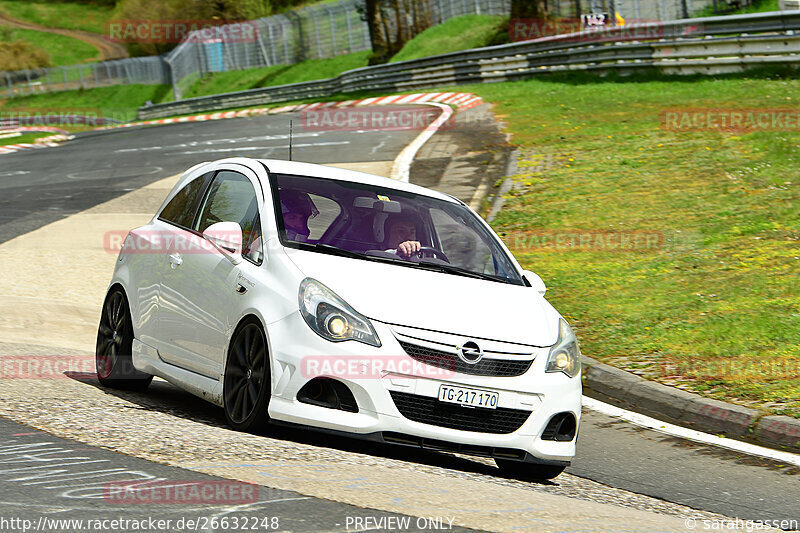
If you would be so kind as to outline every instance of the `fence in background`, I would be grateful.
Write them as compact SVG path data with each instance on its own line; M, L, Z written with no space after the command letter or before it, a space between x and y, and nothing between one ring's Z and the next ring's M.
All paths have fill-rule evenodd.
M324 58L371 49L369 32L359 7L359 0L342 0L337 3L316 5L255 21L257 30L254 39L247 42L215 42L190 36L169 53L162 56L126 59L81 65L0 73L0 97L6 97L125 84L172 84L175 98L179 101L193 82L210 73L291 64L308 59ZM715 0L551 0L553 15L561 17L577 17L584 12L618 12L629 20L674 20L704 8ZM510 0L428 0L434 25L465 14L507 15L510 11ZM395 14L386 18L390 32L408 14Z
M551 72L582 71L602 75L611 72L627 73L644 69L653 69L670 74L715 74L741 71L752 67L768 65L785 65L800 66L800 11L678 20L644 26L637 32L637 26L613 28L599 35L571 34L512 44L469 50L409 61L350 70L335 78L191 99L139 108L139 118L150 119L187 113L275 103L308 98L321 98L332 94L365 91L405 92L424 88L517 80Z
M0 71L0 98L7 96L11 98L21 95L101 87L125 84L170 84L169 66L163 57L153 56L154 57L133 58L78 65L6 72Z

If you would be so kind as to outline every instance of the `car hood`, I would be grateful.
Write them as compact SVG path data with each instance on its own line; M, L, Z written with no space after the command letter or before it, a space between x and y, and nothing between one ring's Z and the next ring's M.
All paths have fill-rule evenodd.
M495 282L371 261L348 258L295 249L287 249L288 255L305 276L314 278L329 287L360 313L371 319L385 323L426 329L480 339L487 339L543 347L553 345L557 339L558 312L533 288Z

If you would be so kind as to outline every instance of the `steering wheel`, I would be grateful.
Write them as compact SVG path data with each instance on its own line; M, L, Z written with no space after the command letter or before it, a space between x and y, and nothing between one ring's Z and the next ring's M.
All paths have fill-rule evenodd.
M419 251L417 252L420 257L424 257L428 253L431 257L440 259L448 263L451 263L447 257L444 252L435 248L429 247L421 247Z

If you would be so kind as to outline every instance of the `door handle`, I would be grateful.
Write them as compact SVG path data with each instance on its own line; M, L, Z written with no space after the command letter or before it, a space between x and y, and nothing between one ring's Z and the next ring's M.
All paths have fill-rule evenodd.
M180 254L178 253L174 253L169 256L169 260L171 264L171 269L175 269L182 264L182 258Z

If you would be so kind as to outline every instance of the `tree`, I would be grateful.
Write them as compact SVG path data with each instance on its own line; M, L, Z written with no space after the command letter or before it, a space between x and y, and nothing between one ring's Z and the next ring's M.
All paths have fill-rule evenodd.
M364 0L364 4L358 8L368 25L373 53L370 58L370 64L378 64L387 62L391 57L401 50L406 43L433 24L431 0Z
M549 10L547 0L512 0L511 5L511 11L510 18L513 20L527 18L542 19L547 18Z

